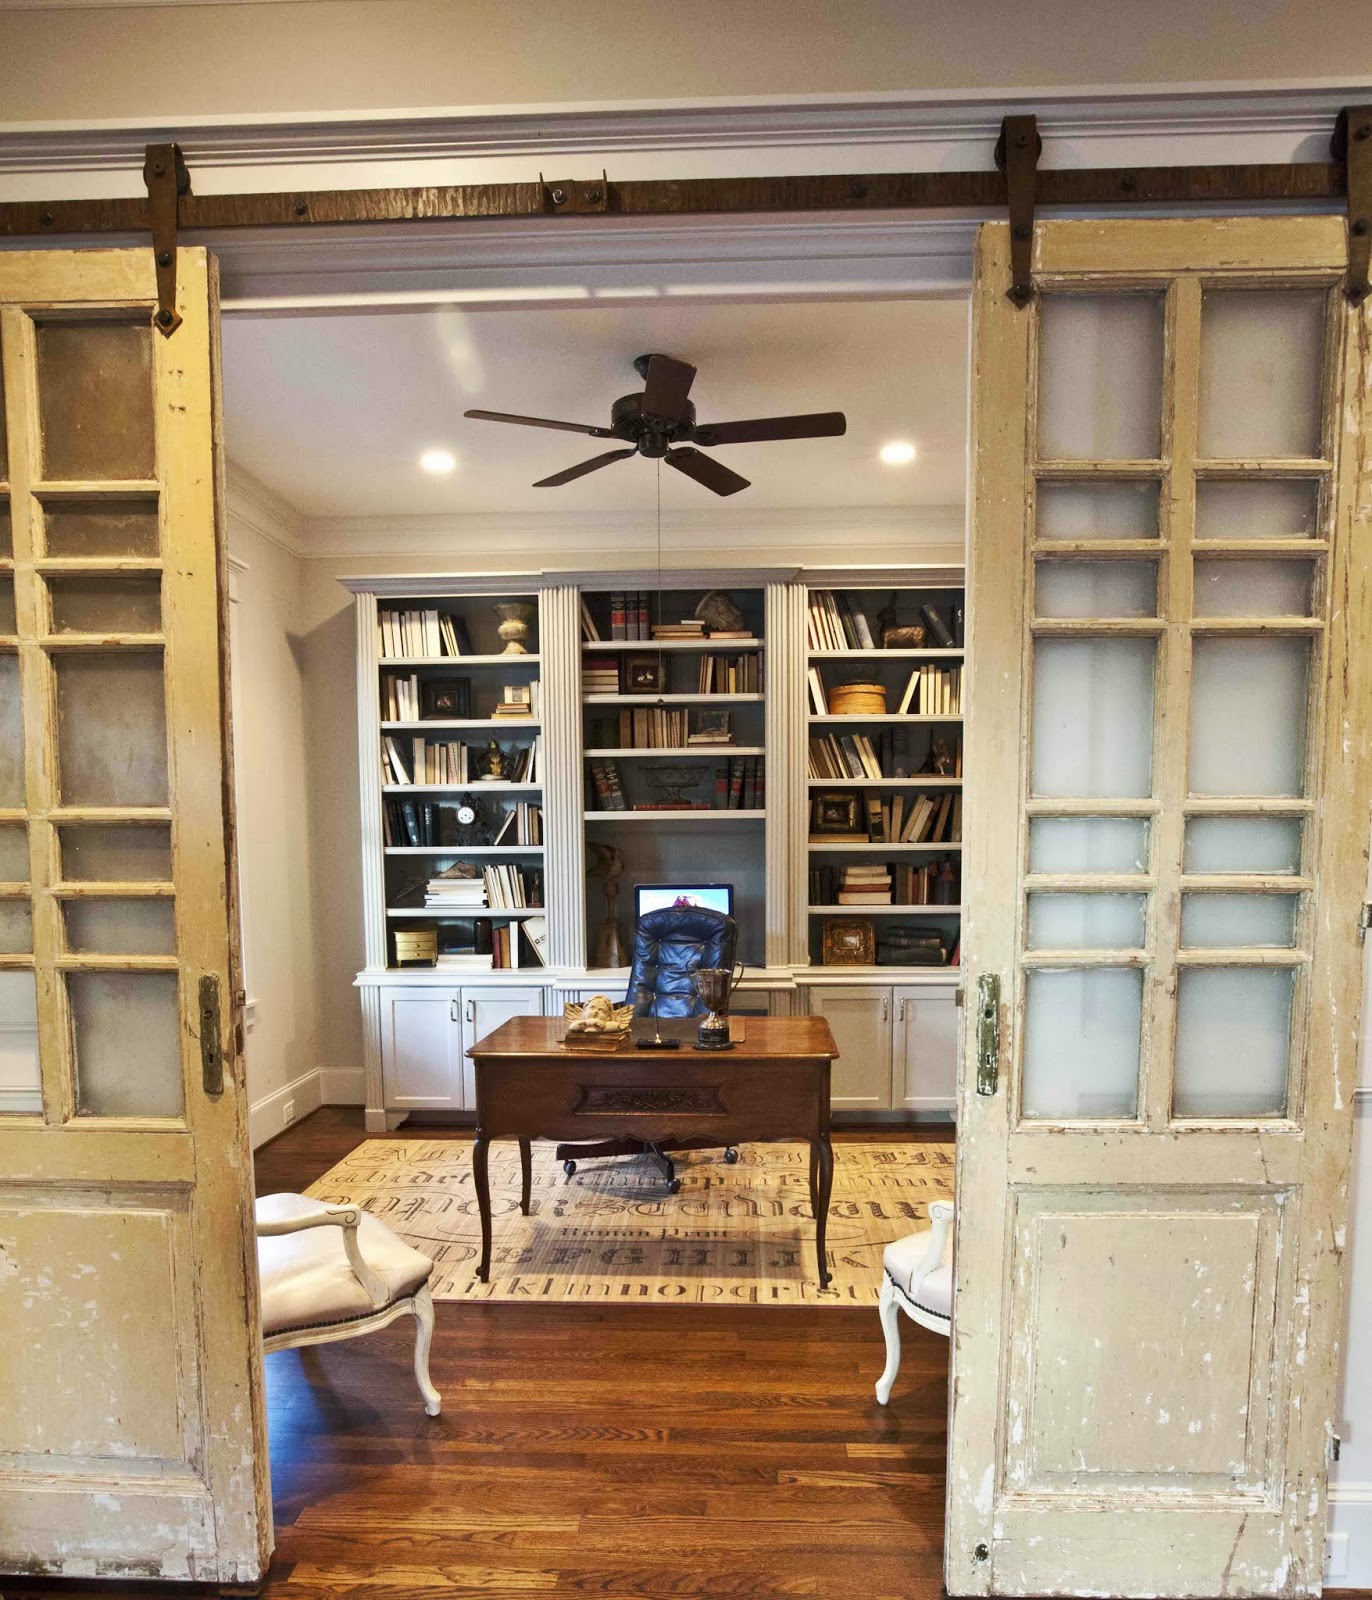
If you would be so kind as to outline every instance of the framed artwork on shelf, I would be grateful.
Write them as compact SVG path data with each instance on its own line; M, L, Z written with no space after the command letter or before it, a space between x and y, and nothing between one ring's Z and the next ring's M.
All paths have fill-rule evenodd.
M465 720L471 717L471 680L464 677L426 679L421 685L421 717L426 720Z
M664 679L662 658L656 655L636 654L626 656L623 671L624 692L631 694L657 693L662 691Z
M835 918L826 922L823 931L822 964L826 966L870 966L875 964L876 954L874 923L863 919Z
M866 830L860 826L859 799L855 793L844 791L824 791L811 798L810 836L824 839L853 838L867 839Z

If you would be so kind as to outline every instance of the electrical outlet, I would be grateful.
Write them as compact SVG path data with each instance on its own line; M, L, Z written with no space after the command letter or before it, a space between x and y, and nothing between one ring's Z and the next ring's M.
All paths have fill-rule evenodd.
M283 1117L283 1125L289 1125L293 1122L295 1114L295 1103L293 1099L289 1099L283 1103L282 1111Z
M1326 1541L1324 1578L1326 1582L1346 1577L1348 1573L1349 1553L1349 1535L1346 1530L1327 1535Z

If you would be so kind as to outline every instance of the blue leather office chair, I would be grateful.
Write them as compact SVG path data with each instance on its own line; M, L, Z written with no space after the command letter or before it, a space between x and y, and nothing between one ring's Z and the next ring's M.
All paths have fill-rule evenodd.
M640 1016L687 1017L704 1014L706 1010L692 990L690 975L693 968L733 968L736 959L737 923L725 914L699 906L667 907L644 915L637 924L626 1000ZM558 1144L556 1154L569 1178L576 1172L578 1160L591 1157L648 1154L660 1164L671 1193L679 1192L680 1183L668 1150L711 1148L710 1141L666 1141L659 1145L623 1139L584 1144ZM737 1151L730 1146L725 1153L726 1162L737 1162Z

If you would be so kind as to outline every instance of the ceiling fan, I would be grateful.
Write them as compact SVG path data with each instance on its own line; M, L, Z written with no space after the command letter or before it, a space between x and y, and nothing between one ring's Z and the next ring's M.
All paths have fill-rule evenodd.
M697 448L736 443L838 436L846 432L846 419L842 411L707 424L696 424L695 409L688 396L697 368L664 354L638 356L633 365L646 384L642 392L626 395L614 402L608 428L478 409L466 410L465 417L574 432L625 441L628 447L602 453L536 482L533 487L557 487L636 454L664 462L717 494L730 495L749 486L749 481Z

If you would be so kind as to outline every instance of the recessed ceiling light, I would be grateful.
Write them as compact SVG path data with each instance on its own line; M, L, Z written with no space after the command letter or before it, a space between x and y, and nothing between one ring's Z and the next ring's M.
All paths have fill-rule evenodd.
M419 465L422 470L433 475L447 475L454 471L457 464L455 456L448 450L440 448L431 448L423 451L419 457Z
M901 466L910 464L916 457L916 448L911 442L898 440L886 443L879 449L879 458L883 464L890 466Z

